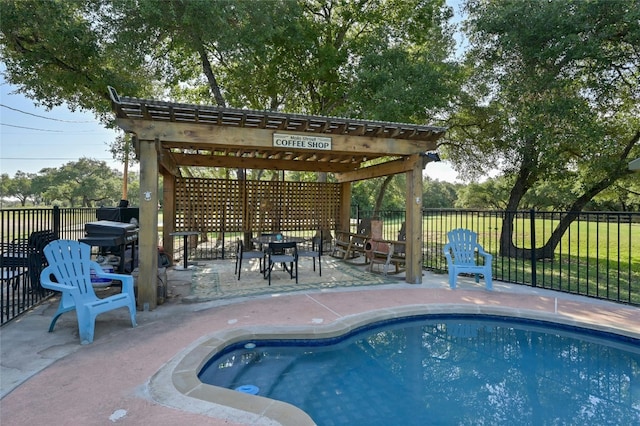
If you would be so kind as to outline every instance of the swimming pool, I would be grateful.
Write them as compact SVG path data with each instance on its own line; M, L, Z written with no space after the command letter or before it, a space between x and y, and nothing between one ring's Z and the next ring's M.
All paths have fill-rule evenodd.
M359 327L357 331L324 339L283 339L238 341L216 354L198 375L204 383L250 392L258 388L258 395L287 402L305 410L318 425L377 424L575 424L640 424L640 348L637 340L617 338L598 332L536 321L502 317L434 315L390 320Z

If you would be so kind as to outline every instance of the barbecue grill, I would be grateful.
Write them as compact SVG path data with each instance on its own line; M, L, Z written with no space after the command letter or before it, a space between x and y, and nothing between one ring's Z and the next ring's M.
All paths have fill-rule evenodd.
M130 271L134 269L137 242L138 238L138 229L135 224L103 220L93 222L89 222L85 224L85 238L79 239L79 241L90 245L100 247L100 255L112 254L120 257L118 272L122 273L125 272L125 268ZM130 266L130 268L125 267Z

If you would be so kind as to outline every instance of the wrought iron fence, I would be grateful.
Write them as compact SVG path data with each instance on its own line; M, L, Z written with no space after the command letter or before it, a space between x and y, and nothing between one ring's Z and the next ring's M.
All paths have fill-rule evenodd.
M566 292L635 305L640 305L640 212L561 212L468 210L450 209L423 209L423 268L437 272L446 273L447 267L443 249L447 241L447 232L456 228L466 228L477 232L480 244L493 255L493 277L497 280ZM376 218L383 221L383 239L394 240L405 219L405 211L363 211L352 205L352 229L362 218ZM554 231L560 223L569 218L574 219L559 238L555 246L545 247L551 238L555 238ZM505 221L512 223L511 237L500 242ZM506 241L513 242L512 246L505 246Z
M493 255L493 277L498 280L565 292L635 305L640 305L640 212L573 212L501 211L425 209L423 213L424 250L423 267L434 271L446 272L446 263L442 249L446 241L446 233L453 228L467 228L477 232L480 244ZM554 237L554 230L569 217L574 219L559 238L555 246L544 247ZM511 237L501 241L503 226L505 221L513 223ZM514 244L509 251L504 241L510 241Z
M544 288L640 306L640 213L612 212L548 212L520 211L514 212L475 210L425 209L423 213L423 267L436 272L446 273L446 261L442 252L448 230L456 228L468 228L478 233L480 244L493 255L493 275L496 280ZM2 247L1 324L5 323L39 303L51 294L39 288L39 269L24 263L8 261L17 248L27 247L29 238L34 232L50 230L60 238L77 239L84 237L84 224L96 219L96 208L82 208L60 209L55 207L46 209L0 209L0 240ZM233 245L238 235L219 229L193 247L191 256L203 259L234 257ZM377 218L383 221L383 240L397 240L405 219L405 211L363 211L353 207L352 212L352 224L353 230L361 218ZM569 216L576 218L562 235L550 256L539 256L540 250L551 237L558 224ZM501 244L502 227L506 219L513 223L511 240L516 250L508 256ZM296 230L295 235L306 236L313 235L314 229L306 233ZM181 253L182 247L178 245L173 253Z
M95 220L96 214L96 208L77 208L61 209L57 207L42 209L0 209L0 268L2 273L0 287L0 324L4 324L35 306L53 293L39 286L39 275L45 261L41 251L50 234L56 238L77 239L84 237L84 223ZM42 239L43 234L48 237Z

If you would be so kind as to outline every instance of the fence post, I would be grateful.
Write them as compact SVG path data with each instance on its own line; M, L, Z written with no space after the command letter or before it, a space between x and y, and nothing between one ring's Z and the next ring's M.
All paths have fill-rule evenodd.
M61 215L59 206L54 206L53 209L53 233L59 238L61 237L60 232Z
M530 213L530 222L531 244L531 274L532 286L536 288L537 281L536 266L537 262L536 249L536 244L535 229L536 231L535 222L535 210L531 208Z

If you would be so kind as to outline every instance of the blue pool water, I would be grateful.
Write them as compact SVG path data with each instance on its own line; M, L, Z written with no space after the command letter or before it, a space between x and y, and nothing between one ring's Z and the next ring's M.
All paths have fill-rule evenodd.
M562 425L571 424L594 425L625 425L640 424L640 342L633 339L621 339L595 332L531 321L493 317L441 316L388 321L370 325L338 339L322 340L288 340L243 342L230 347L213 358L198 375L204 383L235 389L291 403L308 413L318 425L513 425Z

